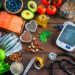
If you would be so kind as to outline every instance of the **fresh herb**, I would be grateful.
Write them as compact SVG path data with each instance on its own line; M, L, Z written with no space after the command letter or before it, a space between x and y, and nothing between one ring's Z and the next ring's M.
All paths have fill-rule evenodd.
M44 31L43 34L45 34L46 37L50 37L51 36L51 32L49 31Z
M47 38L45 34L43 33L41 33L40 38L41 41L43 42L47 42Z

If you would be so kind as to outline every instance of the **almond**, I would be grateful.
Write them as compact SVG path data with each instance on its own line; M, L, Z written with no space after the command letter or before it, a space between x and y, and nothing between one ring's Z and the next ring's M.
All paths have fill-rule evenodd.
M38 45L38 41L35 40L34 43L34 45L38 46L36 45Z
M39 47L40 50L44 50L46 48L42 47Z
M40 47L37 46L36 45L34 49L38 49Z
M31 44L32 47L34 45L32 41Z
M35 48L34 44L32 47L33 48Z
M34 53L38 53L38 51L34 51Z
M32 51L33 52L35 52L34 48Z
M33 49L31 47L30 51L32 52Z
M29 47L28 49L27 47L26 51L30 51Z

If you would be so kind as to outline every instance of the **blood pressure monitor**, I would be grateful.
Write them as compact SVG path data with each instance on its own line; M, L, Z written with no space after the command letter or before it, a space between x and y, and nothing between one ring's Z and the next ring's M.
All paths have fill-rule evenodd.
M75 47L75 24L74 24L71 22L66 22L65 24L64 22L64 27L60 33L56 41L56 45L68 51L72 51Z

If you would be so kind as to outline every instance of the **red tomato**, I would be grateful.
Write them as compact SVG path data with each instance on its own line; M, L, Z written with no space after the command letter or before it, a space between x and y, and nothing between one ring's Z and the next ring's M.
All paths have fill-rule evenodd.
M53 6L54 4L57 8L58 7L62 4L62 0L53 0L52 4L53 2Z
M54 15L55 14L57 10L55 6L53 5L49 6L47 8L47 13L50 15Z
M51 5L50 4L50 0L42 0L42 4L45 6Z
M39 5L38 8L38 13L40 14L44 14L46 11L46 7L42 6L44 5Z

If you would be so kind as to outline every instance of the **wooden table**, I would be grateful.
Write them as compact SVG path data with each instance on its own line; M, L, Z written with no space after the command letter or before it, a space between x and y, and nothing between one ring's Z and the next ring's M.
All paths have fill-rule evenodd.
M55 16L51 16L47 15L50 17L48 24L48 28L46 29L45 29L38 27L37 31L34 33L32 33L33 37L37 37L36 38L39 42L41 45L42 46L46 47L45 48L45 50L40 52L36 54L30 53L31 52L26 52L26 49L29 44L23 44L22 42L23 49L21 52L20 50L21 56L23 59L21 62L23 63L25 69L31 59L32 58L38 56L39 56L45 59L46 60L48 60L45 64L44 68L39 71L38 70L34 70L36 69L32 66L30 70L27 75L52 75L49 73L50 67L49 66L51 62L54 62L48 59L48 57L49 53L52 52L53 52L57 54L64 52L68 53L69 52L67 52L63 50L57 46L56 46L55 42L56 44L56 40L60 32L61 31L57 31L59 30L53 28L54 25L58 24L62 25L65 21L69 21L65 19L60 17L59 13L59 9L58 7L58 12ZM49 38L48 39L47 43L43 43L40 41L38 32L43 32L44 30L48 30L52 32L52 36ZM54 71L55 75L68 75L62 71L58 66L57 63L54 67ZM74 73L75 75L75 67L73 68L74 67L67 65L69 64L66 64L69 70L72 70ZM24 0L24 9L28 8L26 7L27 3L27 1L29 0ZM10 64L13 62L8 58L7 57L5 61L9 63ZM41 0L35 0L39 6L40 3L41 5ZM75 56L75 50L71 52L69 53L71 54ZM6 73L2 75L13 75L9 72ZM67 58L65 57L59 57L56 59ZM2 30L3 35L7 34L5 33L7 32L3 32ZM4 1L5 0L1 0L3 4ZM65 1L67 0L63 0L63 4ZM35 17L38 15L37 13Z

